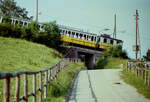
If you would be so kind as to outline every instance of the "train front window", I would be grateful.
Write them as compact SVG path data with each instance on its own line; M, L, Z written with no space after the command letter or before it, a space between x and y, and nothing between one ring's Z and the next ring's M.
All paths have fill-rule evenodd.
M105 37L104 39L104 43L107 43L107 39Z
M112 40L110 42L113 46L114 41Z

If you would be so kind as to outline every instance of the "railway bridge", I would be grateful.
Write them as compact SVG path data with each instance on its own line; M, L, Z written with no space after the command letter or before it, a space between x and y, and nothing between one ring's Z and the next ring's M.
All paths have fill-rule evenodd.
M99 51L90 49L78 47L70 47L69 50L68 49L66 56L65 54L65 58L78 58L83 55L85 59L84 58L85 64L86 65L88 69L93 69L94 67L94 65L96 62L101 56L101 52Z

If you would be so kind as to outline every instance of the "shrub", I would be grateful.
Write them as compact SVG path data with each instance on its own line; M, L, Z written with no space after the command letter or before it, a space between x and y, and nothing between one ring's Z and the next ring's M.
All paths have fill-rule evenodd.
M105 57L101 58L100 58L95 65L95 68L98 69L104 69L105 65L108 63L107 58L103 58Z
M108 49L108 50L103 53L103 56L106 57L115 57L128 58L127 53L125 50L122 50L122 46L115 46L117 47L112 47Z

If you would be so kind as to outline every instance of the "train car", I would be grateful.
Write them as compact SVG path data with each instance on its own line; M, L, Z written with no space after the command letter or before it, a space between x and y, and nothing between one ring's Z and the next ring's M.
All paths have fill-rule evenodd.
M60 31L62 41L63 41L70 44L77 45L75 46L87 47L91 49L105 50L113 46L117 46L118 45L122 46L123 45L123 41L118 39L111 38L109 35L105 34L103 34L99 35L83 31L84 30L74 28L61 25L58 25L59 28L61 32ZM16 25L24 26L28 27L28 26L31 22L31 21L15 18L12 17L8 22L11 24ZM0 23L2 23L6 21L2 18L4 17L0 15ZM43 25L39 23L39 27L42 32L43 29Z
M81 30L76 29L64 26L59 26L59 27L61 31L61 37L63 41L71 44L76 44L74 45L86 47L93 49L105 50L111 47L119 45L121 46L123 45L123 41L118 39L111 38L109 35L105 34L103 34L99 35L87 32L85 32Z

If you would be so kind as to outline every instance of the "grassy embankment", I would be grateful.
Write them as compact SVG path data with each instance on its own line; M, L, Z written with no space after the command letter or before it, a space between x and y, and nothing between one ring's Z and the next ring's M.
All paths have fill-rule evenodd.
M25 70L30 71L36 71L41 70L53 65L59 61L60 59L61 61L61 54L57 52L58 51L49 48L43 45L33 43L22 40L17 39L7 38L0 37L0 72L16 72ZM66 84L61 84L66 88L66 91L70 83L68 84L66 81L67 80L71 81L73 77L69 76L71 72L71 76L74 70L75 72L76 71L82 67L84 66L81 64L70 64L67 69L66 69L62 72L61 72L59 76L63 75L63 80L59 81ZM15 78L12 78L11 81L11 99L15 98L14 97L15 85ZM4 85L2 80L0 80L0 101L4 100L3 99L3 85ZM32 76L28 76L29 82L27 83L31 84L29 86L29 93L32 92L33 87L32 86ZM21 89L20 96L22 96L24 92L23 87L24 80L21 80ZM48 87L52 87L48 90L49 93L53 93L51 89L52 88L58 85L54 85L53 84ZM29 102L31 102L33 98L29 98ZM51 96L55 97L56 96L55 94L51 94ZM60 99L63 99L66 94L66 93L62 95L64 97ZM24 79L23 76L22 74L21 79ZM39 83L37 83L37 87L39 87ZM79 67L75 68L73 67L78 66ZM70 79L67 79L68 75ZM43 76L43 81L44 79L44 73ZM71 67L73 69L72 70L70 69ZM47 99L50 100L50 97ZM54 102L56 101L51 100ZM36 77L39 78L39 76ZM69 74L65 74L68 73L69 73ZM37 95L39 94L38 92ZM51 98L54 99L56 98ZM55 83L54 81L53 83ZM58 78L59 80L59 77ZM56 93L57 95L57 92Z
M123 80L127 83L133 86L137 89L137 91L143 95L147 98L150 99L150 86L146 85L144 82L144 81L140 75L140 77L136 77L136 74L133 72L131 72L124 70L120 73L122 74L120 75Z
M105 64L102 64L104 69L114 69L121 68L121 65L122 63L124 68L123 71L121 71L120 75L123 80L127 83L135 87L139 93L143 94L146 98L150 99L150 86L147 86L144 82L144 80L140 77L136 77L135 73L131 72L128 72L124 69L126 68L126 64L127 60L126 59L118 58L110 58L112 57L105 59L105 61L101 61Z

